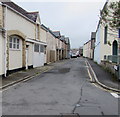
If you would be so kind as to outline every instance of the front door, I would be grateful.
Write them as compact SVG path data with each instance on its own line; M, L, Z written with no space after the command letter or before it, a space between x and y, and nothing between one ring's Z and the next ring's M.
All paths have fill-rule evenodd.
M118 55L118 45L116 39L113 43L113 55Z

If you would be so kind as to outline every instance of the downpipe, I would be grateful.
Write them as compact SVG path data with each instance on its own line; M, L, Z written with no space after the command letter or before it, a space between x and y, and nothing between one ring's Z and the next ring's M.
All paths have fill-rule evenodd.
M7 74L7 6L5 6L4 17L4 27L5 33L4 46L4 75L6 78Z

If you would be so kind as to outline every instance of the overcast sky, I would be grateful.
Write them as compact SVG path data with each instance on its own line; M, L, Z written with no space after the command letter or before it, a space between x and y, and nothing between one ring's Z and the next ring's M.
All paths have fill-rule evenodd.
M28 11L39 11L41 20L41 23L48 27L52 30L55 31L60 31L62 35L66 35L65 36L70 38L71 46L73 48L77 48L81 46L90 39L91 33L92 32L96 31L96 29L99 19L99 15L100 9L102 9L104 4L106 1L107 0L102 0L98 2L98 0L74 0L74 3L73 0L44 0L44 2L41 1L43 0L27 0L20 2L22 0L12 0L23 8Z

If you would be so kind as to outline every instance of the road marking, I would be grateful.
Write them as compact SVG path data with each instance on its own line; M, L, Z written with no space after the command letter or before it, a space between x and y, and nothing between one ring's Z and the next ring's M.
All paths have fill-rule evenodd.
M107 86L98 81L98 79L93 69L88 61L87 60L84 62L88 63L89 66L92 71L95 81L104 89L105 89L110 92L112 91L113 92L120 92L120 90L115 89ZM89 76L91 80L91 73ZM89 74L91 72L87 73ZM89 71L89 69L87 70Z
M120 98L120 96L119 95L115 93L112 93L110 94L116 98Z

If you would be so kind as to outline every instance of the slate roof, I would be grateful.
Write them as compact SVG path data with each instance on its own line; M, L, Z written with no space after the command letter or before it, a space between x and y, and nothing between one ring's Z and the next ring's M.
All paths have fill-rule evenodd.
M60 32L61 31L53 31L53 34L58 38L60 38L61 37Z
M65 41L65 37L62 35L60 38L61 41Z
M43 24L41 24L41 28L48 32L50 30Z
M39 12L28 12L16 4L12 2L2 2L3 5L6 5L10 7L20 13L28 18L33 21L36 22L37 17L38 13Z

